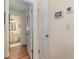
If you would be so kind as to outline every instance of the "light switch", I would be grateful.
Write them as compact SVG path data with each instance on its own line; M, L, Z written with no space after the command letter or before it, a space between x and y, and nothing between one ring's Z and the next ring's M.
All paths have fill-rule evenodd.
M68 23L66 26L66 30L71 30L71 27Z

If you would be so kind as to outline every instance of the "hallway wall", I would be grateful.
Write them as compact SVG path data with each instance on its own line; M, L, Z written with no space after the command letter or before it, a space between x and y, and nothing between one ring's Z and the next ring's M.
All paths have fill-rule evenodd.
M49 23L50 27L48 27L52 29L49 29L50 36L49 39L49 44L50 50L49 48L50 53L49 51L50 57L50 59L74 59L74 12L73 7L74 9L73 5L73 3L74 5L73 0L48 0L49 2L49 12L48 10L49 14ZM62 17L55 18L55 13L59 11L62 11L62 15L63 13ZM69 12L67 12L67 8L70 7L71 7L71 11Z

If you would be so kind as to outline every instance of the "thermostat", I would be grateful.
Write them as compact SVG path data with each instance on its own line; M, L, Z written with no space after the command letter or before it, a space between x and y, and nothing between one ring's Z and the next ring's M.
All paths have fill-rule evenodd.
M71 9L73 8L69 7L67 8L67 12L69 12L73 10Z
M59 11L55 13L55 18L59 18L63 16L63 15L62 11Z
M67 9L67 13L72 13L72 7L68 7Z

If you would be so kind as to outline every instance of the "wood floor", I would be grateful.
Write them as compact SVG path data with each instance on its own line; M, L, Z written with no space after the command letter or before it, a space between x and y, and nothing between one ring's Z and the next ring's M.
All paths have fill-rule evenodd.
M27 51L27 47L25 45L23 46L17 46L13 48L10 48L10 57L6 59L30 59L29 55Z

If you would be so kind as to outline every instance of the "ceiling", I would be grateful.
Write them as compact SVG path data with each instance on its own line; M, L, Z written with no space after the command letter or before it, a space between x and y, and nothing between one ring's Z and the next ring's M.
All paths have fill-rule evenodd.
M10 0L9 2L10 10L15 10L25 12L27 10L28 6L28 4L22 0Z

